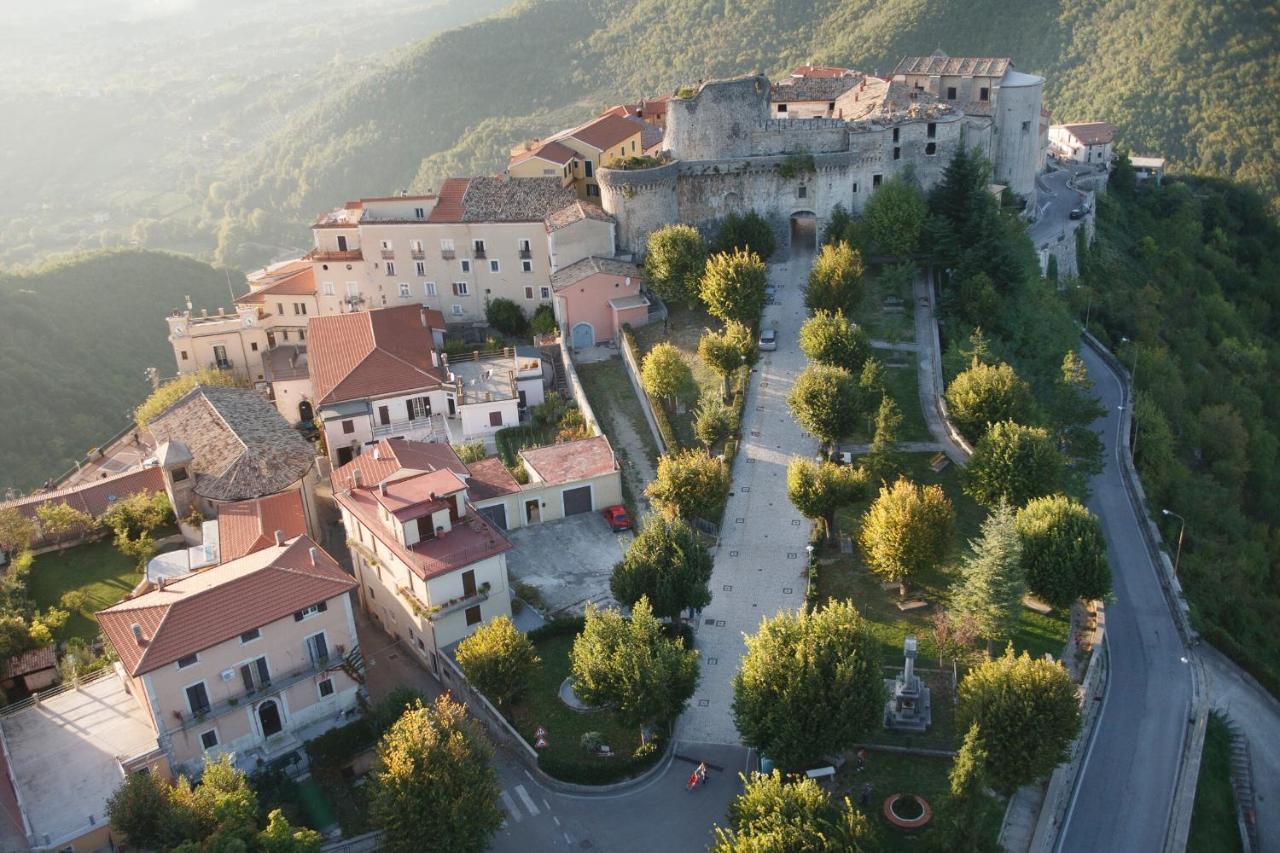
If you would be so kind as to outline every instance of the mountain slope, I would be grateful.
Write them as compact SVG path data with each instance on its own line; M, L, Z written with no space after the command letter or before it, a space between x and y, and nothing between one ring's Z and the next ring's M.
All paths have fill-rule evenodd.
M1046 101L1057 121L1107 119L1121 126L1121 143L1142 154L1166 154L1175 166L1255 182L1272 200L1280 195L1280 166L1273 141L1280 136L1280 112L1272 110L1268 83L1280 78L1280 44L1275 7L1238 0L1150 0L1033 0L1013 5L1003 0L851 0L721 0L527 0L501 14L420 43L383 71L333 95L289 123L224 176L228 204L219 257L244 262L257 259L243 242L305 244L305 225L315 213L350 197L382 193L407 186L434 187L449 173L497 170L509 146L530 135L544 135L612 103L671 90L678 83L760 69L777 76L802 61L831 62L887 74L902 56L941 48L954 55L1011 55L1019 68L1047 75Z

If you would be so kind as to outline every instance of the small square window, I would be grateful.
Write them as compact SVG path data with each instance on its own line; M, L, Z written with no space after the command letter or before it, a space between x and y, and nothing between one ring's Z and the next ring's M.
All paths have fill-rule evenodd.
M882 174L873 174L873 188L877 188L881 185L882 181Z
M489 268L491 273L500 273L500 261L496 259L490 259L489 262Z
M989 101L990 92L989 88L985 87L981 87L979 91L979 101Z
M948 87L946 96L948 100L955 100L957 96L957 91L956 87Z
M477 605L466 609L465 614L467 627L478 624L482 621L481 609L479 605Z
M260 638L260 631L257 627L249 631L245 632L240 635L240 641L242 644L254 641Z
M210 730L202 733L200 736L202 747L205 751L211 750L218 746L219 741L216 730Z
M331 679L325 678L318 683L318 691L320 698L324 698L333 695L335 689Z
M259 351L259 344L256 342L251 342L250 347L251 351L255 352Z
M407 283L400 283L398 286L398 290L400 298L407 299L410 297L410 285Z
M451 308L451 313L455 316L463 316L464 313L463 306L455 304Z
M801 185L798 189L797 197L802 199L807 197L807 186Z
M424 293L426 296L433 297L437 295L437 287L435 282L424 282Z
M344 420L342 423L342 430L343 434L351 434L355 432L354 422L351 420Z
M471 272L471 261L468 259L461 259L460 262L461 270L463 273L467 273Z
M181 352L181 358L184 362L185 361L189 359L188 352L184 350L182 351Z
M190 667L198 662L198 654L192 654L179 658L177 662L177 668L182 669Z
M544 285L541 289L541 298L545 300L550 298L550 287Z
M929 156L936 155L937 151L937 146L936 142L927 142L925 149L925 154Z
M503 424L503 416L501 411L493 411L489 413L489 422L490 426L494 426L501 427Z
M521 262L522 272L526 273L530 273L533 269L533 265L531 260L524 260Z
M787 113L788 109L788 105L784 103L777 105L777 112L781 114L782 113Z

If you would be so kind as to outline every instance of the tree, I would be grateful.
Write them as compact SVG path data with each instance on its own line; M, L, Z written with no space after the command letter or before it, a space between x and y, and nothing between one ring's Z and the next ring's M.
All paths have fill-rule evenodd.
M700 295L709 313L726 322L735 321L752 328L759 320L764 310L767 275L765 264L758 255L746 250L736 250L731 253L720 252L708 257L700 283Z
M1103 442L1091 425L1106 413L1093 390L1094 386L1082 359L1075 350L1069 350L1064 356L1058 380L1055 384L1051 398L1050 415L1056 430L1058 442L1067 458L1071 460L1071 473L1082 480L1102 470Z
M251 848L257 834L258 808L257 797L244 772L234 766L229 755L224 754L215 761L206 762L198 785L192 785L184 776L169 790L180 823L188 827L183 837L190 842L199 842L205 850L235 850Z
M979 539L970 542L970 552L964 559L961 571L962 578L952 595L951 608L956 615L973 619L980 633L987 639L989 652L995 641L1010 639L1017 631L1023 607L1022 600L1026 591L1025 575L1022 566L1022 548L1013 511L1008 504L1001 502L983 522Z
M1136 174L1128 152L1122 149L1117 154L1111 166L1111 172L1107 182L1107 188L1122 196L1133 196L1137 182Z
M991 424L1008 420L1024 422L1031 409L1031 396L1029 387L1008 364L988 365L974 360L969 369L957 375L947 387L945 394L950 419L965 438L974 443L980 440Z
M208 386L251 387L248 379L231 371L212 368L203 368L190 373L180 375L163 383L148 396L146 400L135 409L134 418L137 426L142 429L196 386Z
M514 626L509 616L501 616L481 626L458 644L456 655L457 661L467 679L483 693L500 706L504 706L525 691L533 671L542 663L532 642Z
M737 418L734 410L718 399L711 397L704 397L700 403L695 416L694 429L695 436L709 451L714 445L730 437L738 429Z
M1037 597L1056 607L1065 607L1078 598L1089 600L1102 598L1110 591L1111 577L1105 542L1098 519L1083 505L1063 495L1032 499L1017 513L1016 525L1022 546L1022 561L1028 587Z
M898 455L896 449L898 433L903 420L900 410L891 396L883 394L876 418L874 434L866 457L862 463L872 479L883 480L898 467Z
M36 536L36 526L14 506L0 508L0 550L7 555L14 555L27 550Z
M500 788L496 772L491 763L493 749L467 717L464 706L444 694L431 705L418 704L406 711L384 736L378 746L378 767L373 774L368 806L374 823L385 831L382 848L403 853L422 850L426 838L434 849L479 853L485 849L504 820L497 803Z
M504 297L491 299L486 306L485 313L486 322L493 328L504 335L517 336L525 334L528 330L529 322L520 306L512 300Z
M281 809L273 809L268 816L268 825L257 837L259 849L265 853L319 853L324 838L316 831L305 827L296 828L291 825Z
M838 310L833 313L825 310L818 310L802 325L799 335L799 346L809 361L843 368L852 372L859 371L871 354L870 342L866 335L857 325L846 320L843 311Z
M628 548L622 560L615 565L610 580L610 589L616 601L628 607L634 607L642 597L649 599L654 615L676 622L685 609L702 609L712 600L709 586L712 570L712 558L693 530L683 521L656 515L647 520L643 528Z
M863 223L869 237L881 253L902 257L909 256L915 252L928 211L927 204L915 183L907 175L898 175L881 184L872 194L863 215Z
M996 848L991 839L984 836L981 825L988 803L984 792L988 754L984 744L980 725L976 722L971 725L955 758L949 776L950 792L940 811L939 822L942 837L938 848L959 853L986 853Z
M864 268L861 255L845 242L841 241L823 246L815 260L809 275L805 293L805 306L812 312L823 310L833 313L841 311L850 317L855 313L864 296Z
M645 493L663 513L675 518L714 517L727 497L729 486L728 472L722 460L695 449L690 449L666 454L660 458L655 478L646 488Z
M784 611L764 620L756 634L746 637L747 651L734 681L733 715L743 742L775 760L782 768L798 768L824 754L843 752L879 724L883 712L884 690L875 642L851 601L832 602L817 611Z
M837 464L829 461L815 462L803 457L795 457L790 462L787 473L787 494L794 506L807 518L821 522L826 536L830 538L834 532L834 518L836 510L840 507L861 499L865 494L868 481L868 475L862 468Z
M723 393L727 399L730 391L729 383L732 373L742 367L754 364L758 355L756 342L749 328L741 323L730 321L720 332L708 330L704 333L699 342L698 353L704 362L721 377L724 384Z
M863 402L861 389L851 373L845 369L822 364L811 364L797 377L787 398L788 405L797 423L826 446L832 446L849 431L861 415Z
M1059 491L1064 474L1064 461L1048 432L1041 428L1025 426L1011 421L1003 421L993 425L976 446L965 473L965 491L984 506L993 507L1003 499L1017 507L1032 499Z
M654 346L644 358L641 367L640 377L642 386L650 396L669 405L693 383L692 371L683 359L678 349L672 344L664 342Z
M547 335L555 333L558 329L553 307L549 304L543 303L535 310L530 323L530 329L534 335Z
M976 723L981 732L999 733L982 739L987 755L985 766L986 776L997 791L1010 794L1020 786L1045 776L1068 757L1068 747L1080 730L1080 711L1076 690L1066 670L1058 663L1043 659L1033 659L1025 652L1016 658L1010 646L1003 656L981 663L966 675L959 688L958 726L967 731Z
M870 829L866 818L845 799L843 809L838 809L831 804L829 796L813 779L803 778L787 781L776 768L769 776L754 772L750 778L742 777L744 789L729 806L730 831L717 827L712 853L834 853L861 853L870 836Z
M744 214L730 213L722 219L717 230L715 242L715 251L723 253L746 251L752 252L765 261L772 256L776 247L776 238L772 228L764 218L753 210Z
M57 542L60 549L64 549L71 540L80 538L95 526L95 521L92 516L61 501L48 501L37 506L36 513L42 535L45 539Z
M156 850L169 849L184 840L169 793L170 786L151 773L131 773L126 775L107 801L106 812L110 824L123 835L130 847L140 850Z
M588 604L583 631L575 638L570 654L574 692L585 701L595 705L612 704L619 718L638 728L653 722L668 722L678 715L694 692L698 679L698 652L685 649L682 638L672 640L665 637L645 595L632 606L631 619L625 619L617 610L598 610Z
M697 229L687 225L673 224L660 228L651 234L648 240L644 266L646 279L655 292L665 300L682 304L691 308L696 307L700 295L699 280L705 267L707 256L707 249L704 241Z
M907 582L922 571L939 563L946 555L950 547L954 529L955 519L953 507L938 485L920 487L901 476L892 486L882 485L878 497L863 517L858 539L860 548L867 566L888 581L901 584L904 595Z
M984 323L996 323L1001 315L1001 298L991 278L986 272L978 271L958 278L955 288L955 296L954 300L956 312L965 321L979 327Z

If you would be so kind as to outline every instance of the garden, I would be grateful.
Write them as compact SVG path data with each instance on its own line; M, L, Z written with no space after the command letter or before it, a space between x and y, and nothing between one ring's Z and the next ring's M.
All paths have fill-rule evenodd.
M39 610L64 606L64 602L78 604L77 608L69 608L69 618L56 635L61 639L80 638L90 642L98 637L99 629L93 614L118 602L141 581L143 574L133 559L122 554L108 538L73 546L63 551L49 551L35 557L28 579L29 592Z

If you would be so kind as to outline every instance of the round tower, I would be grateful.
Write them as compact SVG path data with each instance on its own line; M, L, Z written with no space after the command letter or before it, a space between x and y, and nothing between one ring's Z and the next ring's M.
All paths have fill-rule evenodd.
M616 240L618 252L630 252L639 256L644 253L649 235L662 226L679 221L677 193L678 162L670 162L654 168L630 170L601 168L596 172L601 191L601 200L604 210L612 215L617 223Z
M1004 184L1015 194L1024 197L1033 205L1035 200L1035 176L1038 168L1040 139L1039 128L1044 78L1010 69L1005 74L997 91L995 118L996 130L993 163L993 178L998 183Z
M769 114L770 82L764 75L757 74L738 78L705 82L692 94L681 89L668 102L664 147L676 158L684 160L712 160L750 156L752 152L752 131L762 127ZM690 96L681 98L682 91Z

